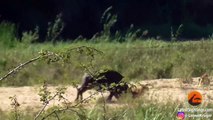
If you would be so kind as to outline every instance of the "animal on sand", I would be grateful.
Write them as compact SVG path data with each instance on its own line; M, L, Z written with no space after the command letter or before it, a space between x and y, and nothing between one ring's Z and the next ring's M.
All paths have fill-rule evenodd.
M93 76L88 74L85 74L83 77L81 86L78 88L77 89L77 95L76 100L79 100L79 97L82 101L83 97L83 93L88 90L93 88L98 87L98 89L96 90L100 91L104 88L103 87L110 92L109 97L108 95L107 101L111 101L113 96L116 96L114 97L119 98L120 95L123 91L126 92L128 88L127 82L122 85L119 84L123 78L123 76L118 72L113 70L109 70L98 74L97 76ZM113 84L115 84L115 87L110 86Z

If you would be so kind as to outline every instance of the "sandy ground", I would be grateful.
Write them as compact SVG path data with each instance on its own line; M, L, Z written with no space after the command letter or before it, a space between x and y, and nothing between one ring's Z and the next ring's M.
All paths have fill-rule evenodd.
M150 101L157 102L166 102L170 101L179 102L187 102L187 96L190 91L195 90L199 91L203 95L203 99L204 103L213 103L213 88L212 84L208 90L205 88L199 87L195 84L197 84L197 79L199 78L193 78L194 83L188 84L182 84L179 79L166 79L150 80L142 81L139 83L146 84L148 83L153 85L153 87L148 91L144 93L142 98L146 98ZM20 105L20 108L24 110L24 109L31 110L41 109L42 105L40 101L40 97L38 94L39 90L39 86L30 87L32 86L29 86L25 87L0 87L0 110L5 111L9 111L12 109L11 104L11 100L8 98L15 95ZM76 90L75 88L71 86L67 86L67 90L64 96L67 99L71 102L73 102L76 96ZM49 107L56 105L61 104L56 98L55 100L51 101L49 105ZM91 90L84 93L84 98L89 96L93 90ZM53 93L56 87L49 86L48 89ZM94 97L98 98L102 96L101 95L99 94ZM108 93L104 93L104 97L108 95ZM213 83L211 80L211 84Z

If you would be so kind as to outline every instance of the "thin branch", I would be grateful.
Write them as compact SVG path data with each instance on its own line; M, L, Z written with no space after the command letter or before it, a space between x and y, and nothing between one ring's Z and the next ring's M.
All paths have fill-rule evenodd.
M92 76L94 78L96 77L94 75L96 74L92 73L92 71L86 66L85 66L81 63L80 62L81 67L82 67L86 70L88 74Z
M68 107L68 105L66 108L58 109L53 110L53 111L42 118L42 120L44 120L53 114L57 113L58 112L64 112L62 111L70 110L76 113L76 114L80 114L78 112L72 109L73 108L77 107L78 105L83 103L91 98L96 94L99 92L96 92L92 94L86 98L82 100L76 104L72 106Z
M51 100L52 100L59 94L55 94L52 98L49 99L38 113L35 117L34 120L38 120L37 119L41 114L47 106Z
M41 120L44 120L54 114L57 114L59 112L63 112L69 110L76 113L77 114L79 114L77 111L70 108L63 108L61 109L57 109L53 110L53 111L42 118ZM59 120L61 119L57 116Z
M45 103L45 104L39 112L35 117L34 120L38 120L37 119L41 114L47 106L48 104L49 103Z
M4 76L0 78L0 82L1 81L5 79L15 73L22 68L27 65L40 59L46 57L53 55L57 56L58 58L59 56L59 55L55 53L51 52L47 53L49 54L44 55L40 55L27 61L23 63L22 63L13 69L5 75Z
M22 68L27 65L40 59L40 58L47 57L53 55L57 56L57 57L61 58L60 55L52 52L49 52L45 55L40 55L37 57L31 59L23 63L22 63L7 73L7 74L0 78L0 82L1 81L5 79L15 73ZM103 54L103 52L91 47L83 46L79 47L78 47L70 49L70 51L72 51L78 49L83 49L84 48L92 50L100 54Z
M15 68L13 69L5 75L4 76L0 78L0 82L1 81L5 79L19 70L23 67L35 61L36 61L42 57L40 56L37 57L32 59L26 62L21 64Z

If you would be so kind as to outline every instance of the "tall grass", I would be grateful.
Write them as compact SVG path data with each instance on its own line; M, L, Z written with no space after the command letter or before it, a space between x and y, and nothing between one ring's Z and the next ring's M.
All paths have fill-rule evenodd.
M84 120L86 119L91 120L105 120L103 119L110 120L177 120L177 116L176 118L177 113L181 107L180 105L173 103L167 103L164 105L152 103L146 103L142 100L139 101L129 102L129 104L122 104L118 105L118 107L112 105L106 106L106 112L104 115L103 109L103 105L97 103L94 107L90 108L80 107L76 109L74 110L76 111L67 111L58 113L58 116L63 120L77 120L75 119ZM34 113L31 109L29 113L29 110L23 110L21 111L20 112L20 118L23 120L29 120L34 118L35 113ZM13 114L15 113L10 112L6 112L0 111L0 115L1 119L9 119L13 120ZM213 117L209 118L187 118L185 119L196 120L200 120L213 119ZM48 120L53 120L57 118L53 115L48 118ZM49 109L44 113L48 114L54 107ZM212 105L209 105L208 108L212 108ZM190 114L190 111L185 113ZM212 114L211 112L207 114Z
M95 56L95 61L93 61L94 69L98 70L106 68L114 69L120 72L124 75L126 80L142 80L149 79L185 77L195 77L199 76L205 72L212 74L213 64L210 62L213 58L212 54L213 50L213 41L207 40L208 41L186 42L168 42L152 40L140 41L142 40L137 40L133 42L125 42L121 43L117 42L88 42L82 41L70 43L59 43L56 45L52 45L51 43L37 44L30 44L24 47L4 48L0 53L2 59L0 59L0 74L1 76L7 72L10 69L38 55L39 50L63 51L69 48L73 48L79 46L90 46L102 51L105 54ZM11 85L18 86L39 84L44 82L42 81L48 81L52 84L69 84L75 81L79 82L83 73L83 69L79 63L85 64L87 61L86 57L85 59L73 53L72 60L69 64L64 64L56 63L48 64L44 61L39 61L30 65L22 70L12 78L7 78L10 80L2 81L0 86Z

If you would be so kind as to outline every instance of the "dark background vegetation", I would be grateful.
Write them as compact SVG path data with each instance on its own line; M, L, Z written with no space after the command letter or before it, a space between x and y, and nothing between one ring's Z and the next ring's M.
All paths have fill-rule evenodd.
M40 29L39 33L41 38L45 37L48 26L48 22L53 21L58 13L62 13L63 17L62 18L65 24L65 27L62 33L62 38L67 38L74 39L80 35L86 38L91 38L95 33L99 32L103 29L103 25L99 22L103 12L110 6L114 7L112 13L118 15L117 21L112 29L112 33L118 30L124 33L128 30L131 24L133 24L135 28L143 30L148 30L148 37L154 37L159 36L163 38L167 38L170 36L171 26L175 29L181 24L183 24L183 32L181 36L182 38L199 39L197 38L207 37L212 34L213 28L213 14L211 14L213 7L213 0L7 0L5 1L1 1L0 6L0 21L8 21L16 24L18 31L17 35L20 36L23 31L35 29L33 28L38 25Z

